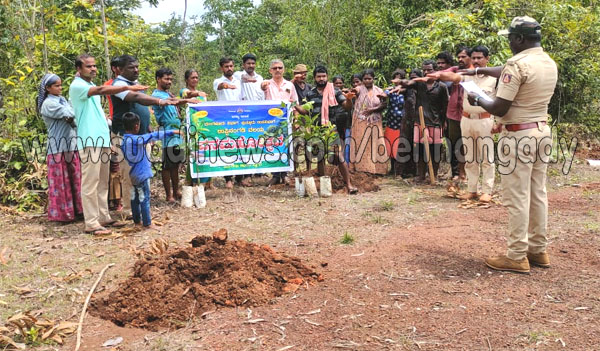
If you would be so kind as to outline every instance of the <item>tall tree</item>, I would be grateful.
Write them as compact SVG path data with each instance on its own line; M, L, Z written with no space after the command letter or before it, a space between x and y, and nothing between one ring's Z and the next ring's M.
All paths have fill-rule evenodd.
M106 67L106 80L110 79L111 74L110 61L108 42L107 26L106 22L105 7L104 0L100 0L101 12L101 16L103 28L104 44L104 55Z

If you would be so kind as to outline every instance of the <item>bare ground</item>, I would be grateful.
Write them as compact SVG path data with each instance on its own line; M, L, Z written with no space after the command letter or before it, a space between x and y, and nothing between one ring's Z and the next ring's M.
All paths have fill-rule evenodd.
M139 329L118 327L110 322L88 315L84 324L82 350L99 350L104 341L119 336L125 338L118 350L549 350L590 350L599 348L600 331L600 173L579 162L566 177L554 165L549 171L550 210L549 229L552 269L533 268L530 275L491 272L482 263L484 256L504 252L507 212L500 204L486 209L458 209L456 200L443 197L445 187L413 187L398 179L385 178L380 181L381 191L353 196L337 194L327 199L298 199L292 189L269 189L259 186L231 191L219 189L208 193L209 206L203 210L169 207L161 198L162 192L155 183L153 215L160 222L164 222L160 232L125 233L102 239L82 234L82 223L62 226L48 223L43 217L2 213L0 220L0 251L5 247L6 265L0 265L0 315L3 319L19 311L41 310L46 317L75 321L88 291L101 269L108 263L117 263L106 274L99 287L98 295L113 290L132 273L136 251L147 249L153 239L162 238L173 247L187 247L193 237L226 227L231 240L243 240L268 245L288 255L295 256L324 275L324 281L274 299L265 305L245 308L219 307L201 316L191 315L180 329L155 332ZM73 350L76 338L70 337L65 346L41 345L40 350ZM343 235L354 238L351 244L341 244Z

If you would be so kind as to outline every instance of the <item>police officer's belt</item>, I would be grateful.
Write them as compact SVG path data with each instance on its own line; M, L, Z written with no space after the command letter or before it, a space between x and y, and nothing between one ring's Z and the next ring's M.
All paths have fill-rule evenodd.
M544 120L539 122L535 122L519 124L513 124L505 125L505 128L509 131L513 132L530 129L541 127L546 125L547 124Z

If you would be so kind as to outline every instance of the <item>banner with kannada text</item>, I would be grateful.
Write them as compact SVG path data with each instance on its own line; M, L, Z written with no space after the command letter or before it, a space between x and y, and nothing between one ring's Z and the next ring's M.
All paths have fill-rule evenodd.
M220 101L188 105L187 117L191 172L192 178L198 178L273 172L285 172L293 170L293 165L288 152L291 146L291 128L289 106L284 103L276 101L240 101L230 102Z

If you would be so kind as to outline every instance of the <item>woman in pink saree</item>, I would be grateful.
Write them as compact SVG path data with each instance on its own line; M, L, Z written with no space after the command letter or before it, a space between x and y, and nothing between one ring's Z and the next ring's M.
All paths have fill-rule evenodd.
M387 104L387 97L382 89L374 85L374 78L375 74L372 69L368 69L363 72L362 84L354 89L358 97L354 105L354 109L352 119L352 140L350 144L350 159L351 167L356 171L365 172L384 176L387 172L389 158L383 131L382 120L382 112L385 108Z

